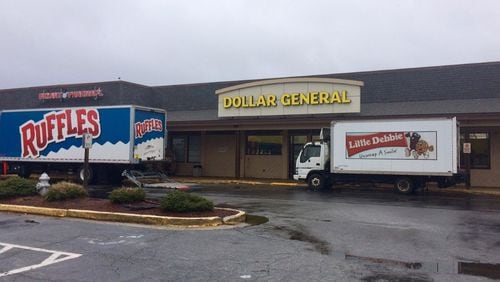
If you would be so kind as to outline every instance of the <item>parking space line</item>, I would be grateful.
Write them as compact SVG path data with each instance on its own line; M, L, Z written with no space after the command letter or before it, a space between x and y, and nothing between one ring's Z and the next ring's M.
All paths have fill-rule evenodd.
M9 250L13 248L13 246L5 246L1 249L0 250L0 254Z
M0 254L4 253L10 250L15 248L29 250L37 252L42 252L50 254L48 257L41 262L37 264L30 265L23 267L15 269L10 270L6 272L0 273L0 277L16 274L27 271L32 270L43 267L53 264L76 258L80 257L81 254L44 249L26 246L4 243L0 242L0 246L4 246L0 250Z

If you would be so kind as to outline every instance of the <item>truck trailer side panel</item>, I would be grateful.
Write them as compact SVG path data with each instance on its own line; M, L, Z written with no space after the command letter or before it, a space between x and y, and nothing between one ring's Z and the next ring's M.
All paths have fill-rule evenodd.
M366 174L417 175L442 176L450 176L457 173L458 147L458 131L456 118L435 118L431 119L354 121L331 122L331 140L333 150L330 150L330 158L332 162L330 169L331 173Z
M74 163L83 162L84 152L82 145L82 137L85 132L92 133L93 139L89 159L90 163L134 163L141 159L146 160L162 160L165 146L165 132L166 116L164 111L131 106L107 106L102 107L86 107L3 111L0 116L0 161L42 162L70 162Z

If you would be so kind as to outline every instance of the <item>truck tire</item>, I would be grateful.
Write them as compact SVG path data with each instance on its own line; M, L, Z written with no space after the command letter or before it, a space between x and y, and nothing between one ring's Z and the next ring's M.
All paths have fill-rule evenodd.
M414 188L414 182L408 177L399 177L397 178L396 178L394 183L396 191L403 194L409 194L413 192Z
M88 184L93 184L95 180L95 175L93 171L92 166L89 165L88 168L88 173L87 177L88 181ZM78 181L81 183L85 182L84 181L84 168L82 165L78 170Z
M325 186L325 179L323 175L316 173L312 174L311 174L308 179L308 186L310 189L317 190L323 189Z
M20 168L19 169L17 173L17 174L19 177L28 179L29 178L31 174L31 170L29 166L27 165L22 165L18 167Z

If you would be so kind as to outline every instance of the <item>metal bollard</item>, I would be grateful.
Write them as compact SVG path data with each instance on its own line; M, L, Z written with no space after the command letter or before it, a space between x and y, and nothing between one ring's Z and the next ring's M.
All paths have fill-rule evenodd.
M44 195L47 193L50 186L50 182L49 184L50 178L47 173L43 172L39 178L39 182L36 184L36 188L38 193L43 196Z

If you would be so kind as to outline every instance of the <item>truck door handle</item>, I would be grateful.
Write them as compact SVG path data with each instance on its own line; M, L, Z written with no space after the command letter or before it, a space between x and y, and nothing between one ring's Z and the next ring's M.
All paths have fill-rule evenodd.
M321 163L316 163L317 166L321 165L319 164Z

